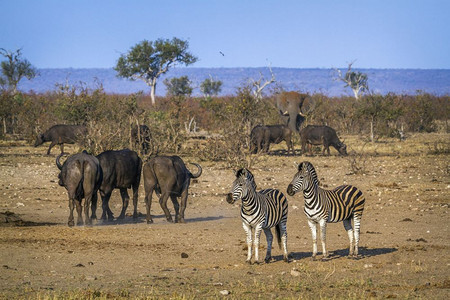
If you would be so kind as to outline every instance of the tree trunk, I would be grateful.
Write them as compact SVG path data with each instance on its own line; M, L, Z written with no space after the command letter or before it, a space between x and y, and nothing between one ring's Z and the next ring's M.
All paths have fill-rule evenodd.
M374 119L372 116L370 124L370 137L372 144L374 141Z
M154 106L156 103L155 98L156 82L156 78L155 78L153 79L152 79L150 83L151 89L151 97L152 105Z
M358 89L351 89L353 90L355 99L358 100L359 96L358 93Z

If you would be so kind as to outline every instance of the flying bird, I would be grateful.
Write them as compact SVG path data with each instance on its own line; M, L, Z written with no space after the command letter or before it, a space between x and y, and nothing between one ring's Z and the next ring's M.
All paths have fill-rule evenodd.
M219 51L219 52L222 56L226 56L225 55L223 52Z

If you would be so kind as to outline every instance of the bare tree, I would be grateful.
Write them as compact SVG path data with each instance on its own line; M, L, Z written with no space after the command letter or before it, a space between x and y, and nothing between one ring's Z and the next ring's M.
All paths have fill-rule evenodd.
M338 76L337 80L344 81L342 82L346 83L345 87L350 87L354 93L355 99L359 99L359 94L369 90L368 83L368 79L367 74L359 72L355 72L350 69L355 61L354 61L348 64L348 68L346 73L344 77L342 74L340 70L336 68L336 73L337 71Z
M252 89L252 93L255 98L258 101L262 99L262 93L263 89L267 87L270 84L276 82L275 76L273 72L272 71L271 67L269 64L269 68L271 75L271 76L270 80L265 80L261 72L260 71L260 76L259 80L250 79L251 81ZM264 79L265 81L263 82Z

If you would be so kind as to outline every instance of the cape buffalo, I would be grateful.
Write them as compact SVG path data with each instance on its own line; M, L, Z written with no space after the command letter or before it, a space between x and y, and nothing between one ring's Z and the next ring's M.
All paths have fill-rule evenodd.
M312 145L322 145L324 146L322 154L325 155L325 149L330 156L330 151L329 146L333 146L341 155L347 155L346 145L340 141L334 129L328 126L308 125L300 131L300 137L302 145L302 153L305 153L306 149L306 145L308 144L310 154L312 154Z
M285 141L288 149L288 153L291 151L294 155L294 151L291 140L292 132L290 128L284 125L270 125L264 126L258 125L252 129L251 136L251 144L250 151L254 154L261 151L268 152L271 143L279 144L283 140Z
M36 147L46 142L50 141L51 143L48 148L47 155L49 155L52 148L56 145L60 145L61 153L64 153L64 143L72 144L83 139L87 133L87 128L82 125L68 125L58 124L60 125L55 125L50 128L42 134L39 134L36 139L34 146Z
M75 154L67 158L63 165L61 165L60 160L63 153L59 154L56 159L56 165L61 171L58 176L59 178L59 185L65 187L68 193L70 213L68 220L68 226L74 226L74 221L73 210L75 204L78 215L77 225L83 225L81 200L85 198L84 206L85 218L86 224L92 224L92 220L89 217L89 205L91 205L92 214L91 218L96 220L97 193L102 180L102 171L98 160L95 156L89 155L85 150L81 153Z
M131 134L132 142L134 143L135 149L139 149L144 155L148 153L150 146L151 137L151 133L149 127L146 125L140 125L139 127L140 129L138 133L137 126L133 126L131 130Z
M169 222L174 222L167 207L167 201L170 195L170 197L175 209L175 222L185 223L184 214L186 207L189 187L191 178L197 178L202 174L202 169L200 165L193 163L198 169L197 174L192 174L186 167L182 159L177 156L157 156L152 158L144 165L143 170L145 194L145 199L147 211L147 223L153 223L150 213L153 190L158 195L160 204L165 214L166 218ZM177 197L181 197L181 210L177 198Z
M133 201L134 209L133 218L137 219L137 213L138 191L140 181L142 165L142 161L139 157L136 152L128 149L122 149L124 150L112 151L112 150L103 152L97 156L98 159L103 172L103 179L100 188L100 193L102 200L102 207L103 211L102 216L103 221L107 218L112 221L114 217L112 212L109 207L109 200L114 189L118 188L120 191L123 203L121 212L118 219L123 219L129 202L129 196L127 191L128 187L133 189Z

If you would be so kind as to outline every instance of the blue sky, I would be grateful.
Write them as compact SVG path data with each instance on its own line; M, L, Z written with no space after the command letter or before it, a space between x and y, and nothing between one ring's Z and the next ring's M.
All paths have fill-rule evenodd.
M105 68L114 66L119 56L144 39L151 40L176 37L189 41L189 50L200 59L193 67L262 67L267 66L297 68L324 68L345 67L347 63L356 60L354 68L437 68L450 69L450 0L292 0L220 0L165 0L157 1L147 0L0 0L0 48L11 50L22 48L23 54L37 68Z

